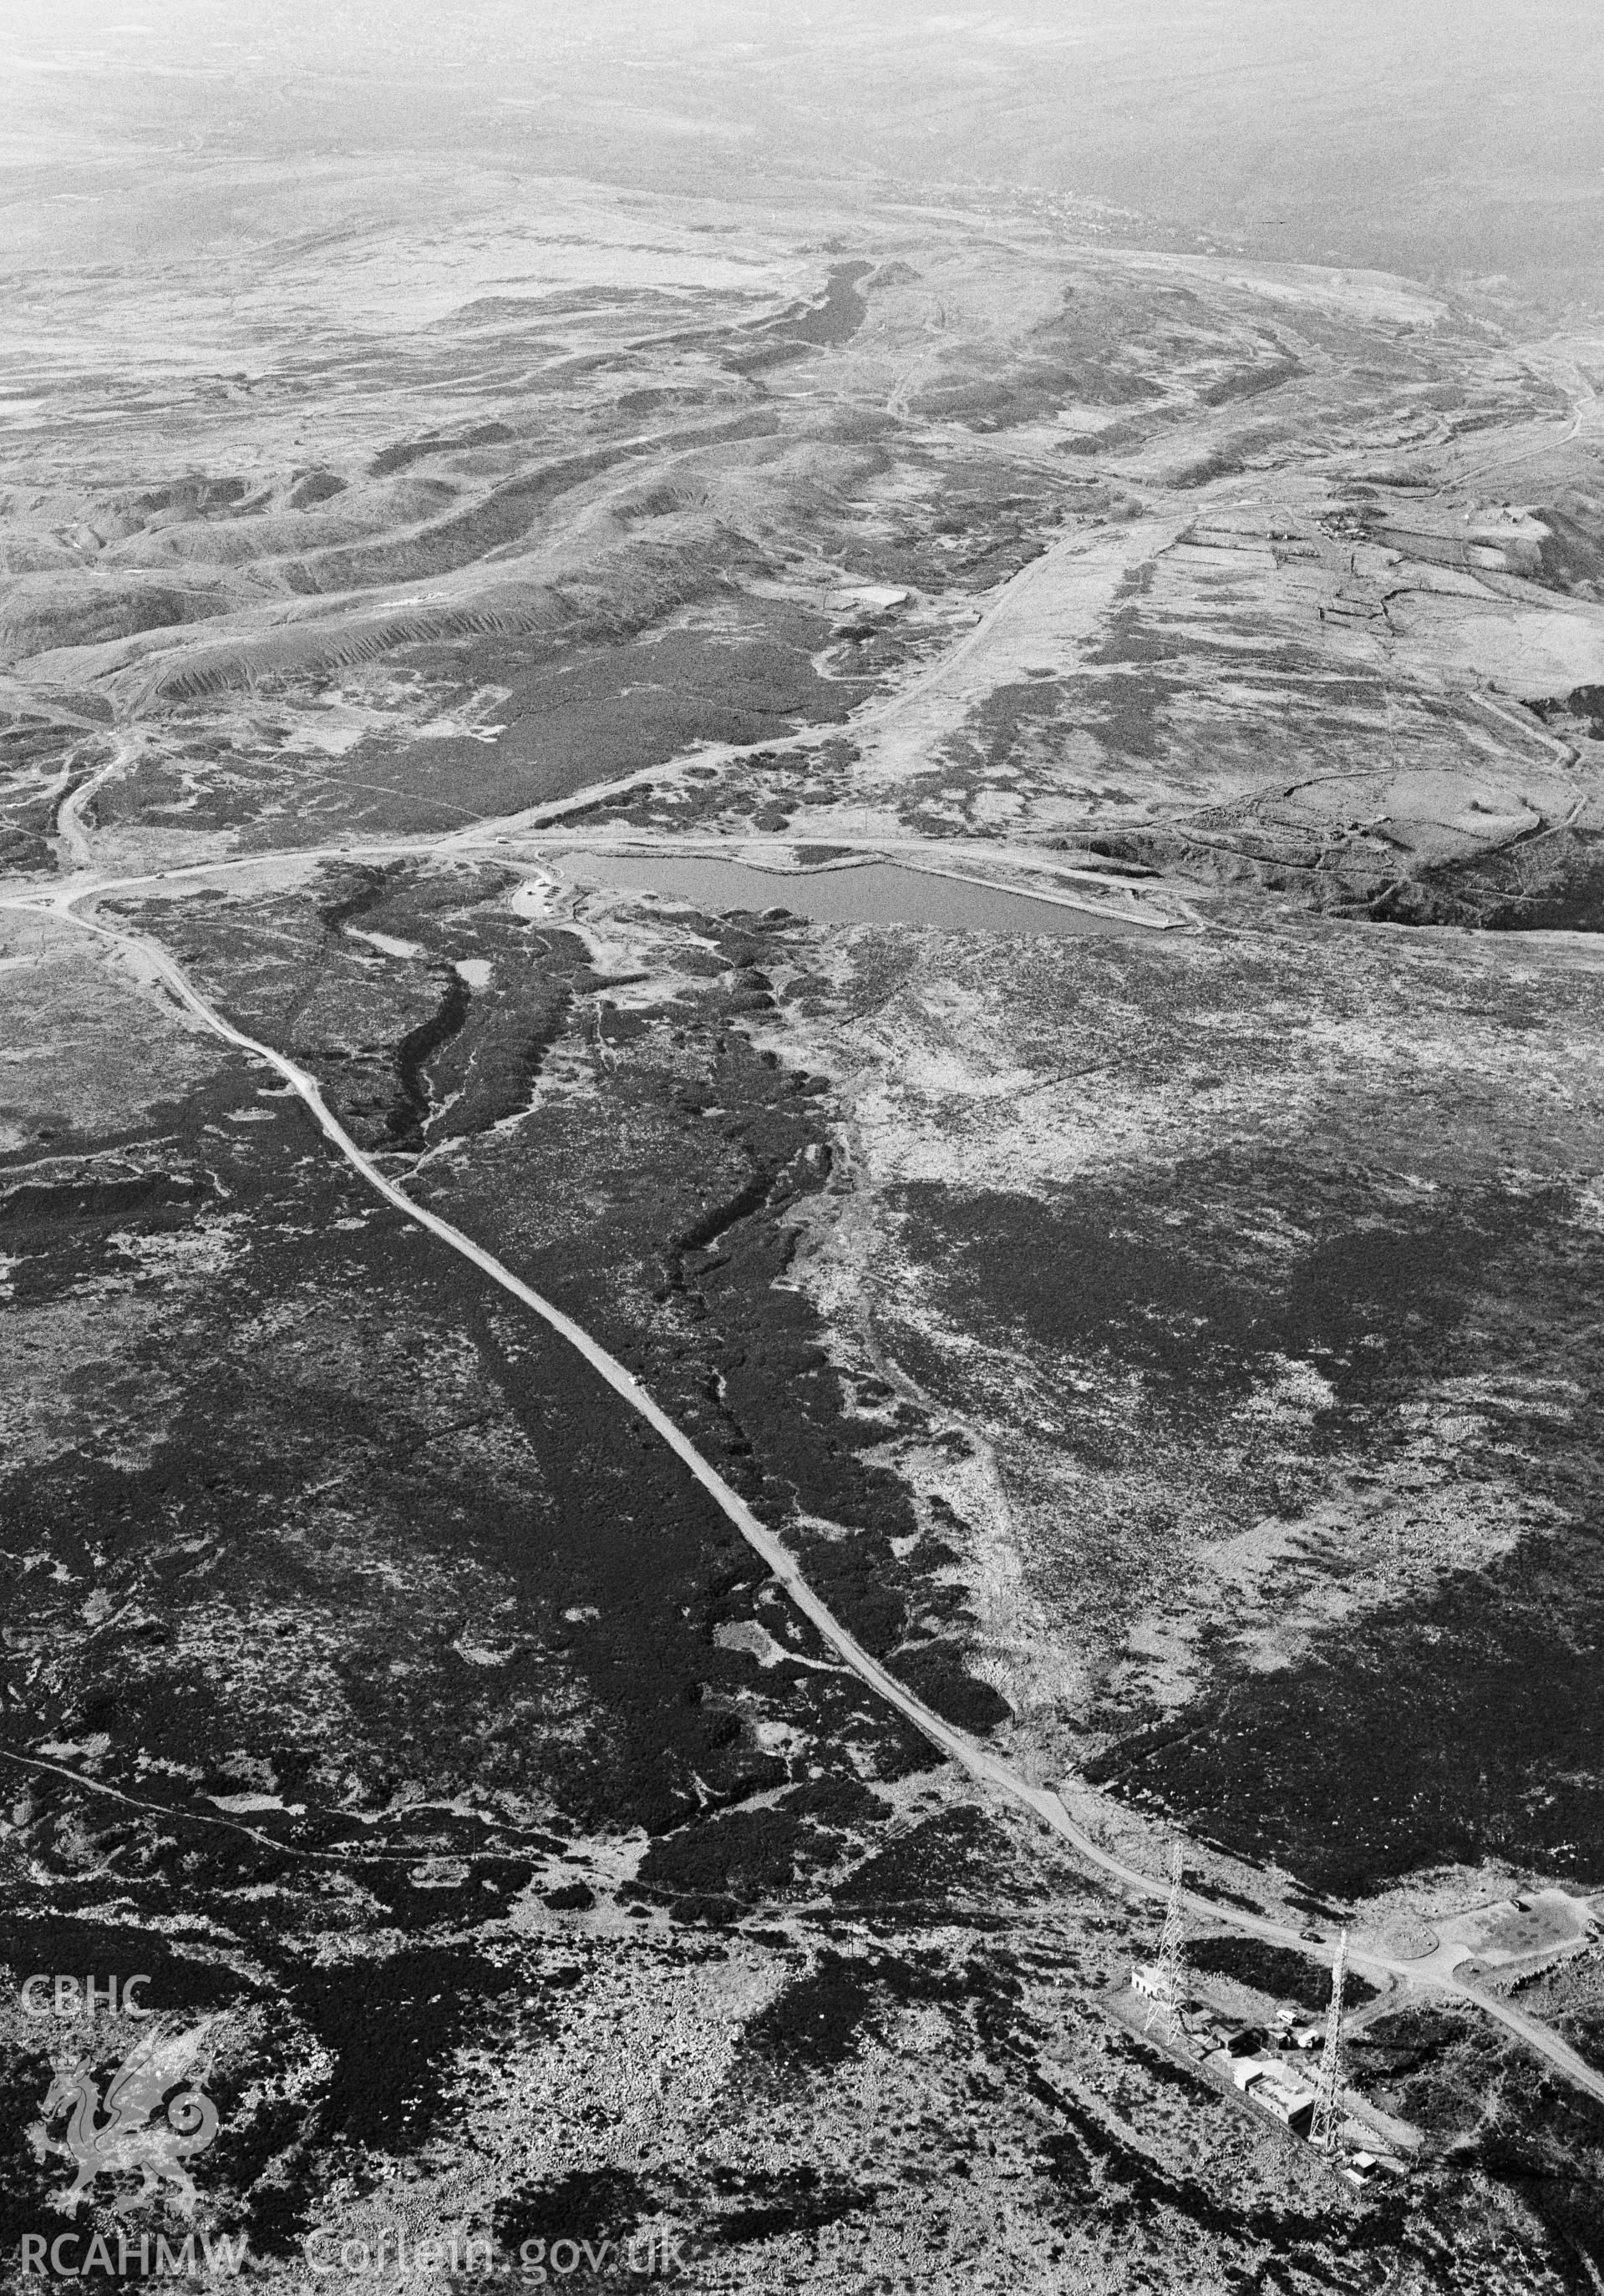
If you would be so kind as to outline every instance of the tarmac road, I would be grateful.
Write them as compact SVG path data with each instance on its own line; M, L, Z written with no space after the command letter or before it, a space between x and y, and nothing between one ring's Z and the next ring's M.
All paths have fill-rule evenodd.
M852 1671L987 1791L1031 1811L1109 1882L1140 1898L1166 1897L1168 1880L1132 1866L1103 1849L1073 1820L1059 1794L1031 1782L926 1706L860 1645L815 1592L782 1542L758 1520L634 1376L580 1326L462 1232L412 1199L366 1157L334 1116L314 1078L278 1051L241 1031L210 1004L160 944L85 913L107 896L139 887L282 865L358 857L415 857L498 847L628 783L616 781L499 820L481 821L438 837L305 848L116 879L88 875L94 860L76 811L61 824L66 876L0 903L0 909L51 914L135 957L186 1013L218 1038L273 1069L297 1094L326 1139L371 1188L405 1217L432 1234L568 1341L669 1446L770 1570L795 1606ZM1133 543L1122 534L1094 545L1058 543L1008 582L972 630L909 686L860 714L849 731L881 731L934 692L1057 561L1093 554L1122 566ZM1429 1971L1353 1944L1348 1956L1353 1966L1468 2002L1504 2026L1576 2087L1604 2103L1604 2079L1539 2021L1441 1968ZM1188 1893L1183 1900L1193 1915L1329 1965L1335 1944L1312 1941L1290 1927ZM695 762L713 763L744 753L727 745L694 751ZM749 746L771 750L819 738L816 730L782 741ZM872 840L876 849L909 850L915 840ZM662 778L662 766L630 779ZM728 855L741 849L732 839L720 845Z
M767 1565L798 1611L854 1673L989 1792L1031 1810L1086 1863L1129 1895L1149 1899L1168 1896L1169 1881L1133 1866L1103 1849L1072 1817L1057 1792L1032 1784L977 1742L935 1713L865 1650L827 1607L779 1538L762 1524L636 1378L575 1321L436 1212L415 1202L363 1152L330 1109L315 1078L280 1052L236 1028L205 998L167 950L147 938L81 913L114 887L100 882L53 899L4 901L0 908L50 910L91 935L136 957L162 983L179 1006L221 1041L267 1065L295 1091L325 1136L366 1183L392 1208L438 1238L565 1340L664 1441ZM1359 1972L1380 1973L1468 2002L1504 2026L1572 2084L1604 2103L1604 2079L1554 2033L1509 2004L1442 1971L1426 1974L1417 1964L1391 1958L1359 1945L1350 1947L1349 1960ZM1329 1964L1335 1945L1315 1942L1291 1927L1183 1891L1183 1903L1194 1916Z

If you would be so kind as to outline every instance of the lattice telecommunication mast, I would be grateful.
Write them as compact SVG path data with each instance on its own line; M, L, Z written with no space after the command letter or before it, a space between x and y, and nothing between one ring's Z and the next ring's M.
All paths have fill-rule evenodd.
M1182 1887L1184 1875L1183 1852L1179 1841L1172 1847L1170 1893L1157 1956L1153 1967L1156 1980L1144 2022L1144 2032L1157 2025L1172 2042L1180 2036L1180 2007L1184 1993L1182 1960L1183 1924Z
M1340 2095L1342 2046L1341 2026L1348 1933L1341 1931L1332 1972L1332 1988L1311 2129L1311 2142L1328 2150L1335 2149L1341 2119Z

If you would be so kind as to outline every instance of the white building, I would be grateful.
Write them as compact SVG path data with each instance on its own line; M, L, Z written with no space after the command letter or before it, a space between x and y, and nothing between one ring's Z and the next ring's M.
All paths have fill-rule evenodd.
M1238 2069L1238 2082L1252 2102L1296 2133L1306 2136L1312 2125L1316 2101L1314 2091L1287 2078L1279 2068L1245 2061Z

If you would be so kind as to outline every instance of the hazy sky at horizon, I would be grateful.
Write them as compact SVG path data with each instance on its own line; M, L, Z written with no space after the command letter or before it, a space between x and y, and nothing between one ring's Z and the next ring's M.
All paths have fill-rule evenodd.
M1588 0L1022 0L942 7L902 0L4 0L12 99L0 133L0 194L20 244L46 216L50 242L96 236L86 211L103 176L133 202L217 171L377 158L498 167L754 201L851 199L977 184L1115 203L1172 232L1212 234L1290 258L1376 265L1435 278L1504 274L1525 291L1604 308L1604 9ZM78 225L45 211L77 200Z

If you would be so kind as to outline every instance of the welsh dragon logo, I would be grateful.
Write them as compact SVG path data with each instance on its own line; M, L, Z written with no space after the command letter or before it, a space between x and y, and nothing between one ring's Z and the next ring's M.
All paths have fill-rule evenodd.
M34 2132L45 2149L75 2164L73 2182L53 2196L51 2206L69 2216L76 2215L79 2201L100 2177L139 2174L139 2189L111 2204L117 2214L170 2186L177 2186L177 2203L185 2216L193 2213L197 2194L185 2162L211 2144L220 2126L217 2108L190 2076L204 2054L212 2019L184 2032L153 2029L142 2036L118 2067L103 2079L88 2055L53 2055L53 2079L41 2105L42 2120ZM48 2132L65 2117L65 2136L53 2136Z

